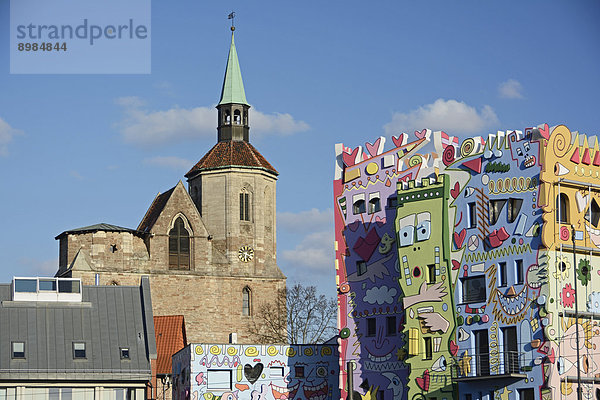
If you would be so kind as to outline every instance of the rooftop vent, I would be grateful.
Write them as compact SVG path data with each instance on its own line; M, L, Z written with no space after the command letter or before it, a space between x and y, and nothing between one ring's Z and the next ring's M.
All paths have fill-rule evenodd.
M72 278L52 278L30 277L14 277L12 283L12 293L13 301L35 301L58 302L82 302L81 284L81 280Z

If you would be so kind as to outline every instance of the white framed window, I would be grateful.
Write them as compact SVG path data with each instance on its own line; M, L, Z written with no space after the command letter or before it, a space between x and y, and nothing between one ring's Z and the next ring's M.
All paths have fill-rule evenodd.
M231 390L232 386L232 371L228 370L208 369L207 374L207 389L212 390Z

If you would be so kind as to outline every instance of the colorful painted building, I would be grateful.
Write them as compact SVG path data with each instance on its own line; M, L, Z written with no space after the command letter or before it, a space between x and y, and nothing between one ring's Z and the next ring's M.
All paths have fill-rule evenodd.
M600 329L596 320L600 318L600 268L593 268L600 253L600 155L598 143L560 126L551 128L547 125L487 135L487 141L478 136L461 141L442 132L423 131L392 137L392 150L384 150L385 138L354 148L336 145L335 204L335 239L340 338L340 386L343 399L350 390L364 398L404 400L420 399L515 400L576 398L578 367L583 398L600 398L600 355L594 357Z
M332 400L341 398L337 383L339 372L339 356L336 344L308 345L251 345L223 344L191 344L173 355L173 399L182 400L188 399L199 400Z

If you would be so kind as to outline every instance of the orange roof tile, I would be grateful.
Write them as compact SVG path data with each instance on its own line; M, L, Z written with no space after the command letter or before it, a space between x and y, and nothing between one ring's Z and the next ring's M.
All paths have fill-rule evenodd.
M191 169L185 176L188 178L194 175L201 170L222 168L232 166L257 168L261 168L277 175L279 174L275 169L249 142L243 141L220 141L195 165Z
M156 339L158 357L157 358L157 375L171 374L172 368L172 355L186 346L187 342L185 330L185 324L183 315L173 315L171 316L154 316L155 335Z

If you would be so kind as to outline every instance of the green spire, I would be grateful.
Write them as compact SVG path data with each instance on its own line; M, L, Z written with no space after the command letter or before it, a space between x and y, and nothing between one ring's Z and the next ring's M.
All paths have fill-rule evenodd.
M245 94L239 63L235 46L234 39L233 28L232 30L231 45L229 53L225 76L223 84L221 97L219 105L232 103L248 105Z

